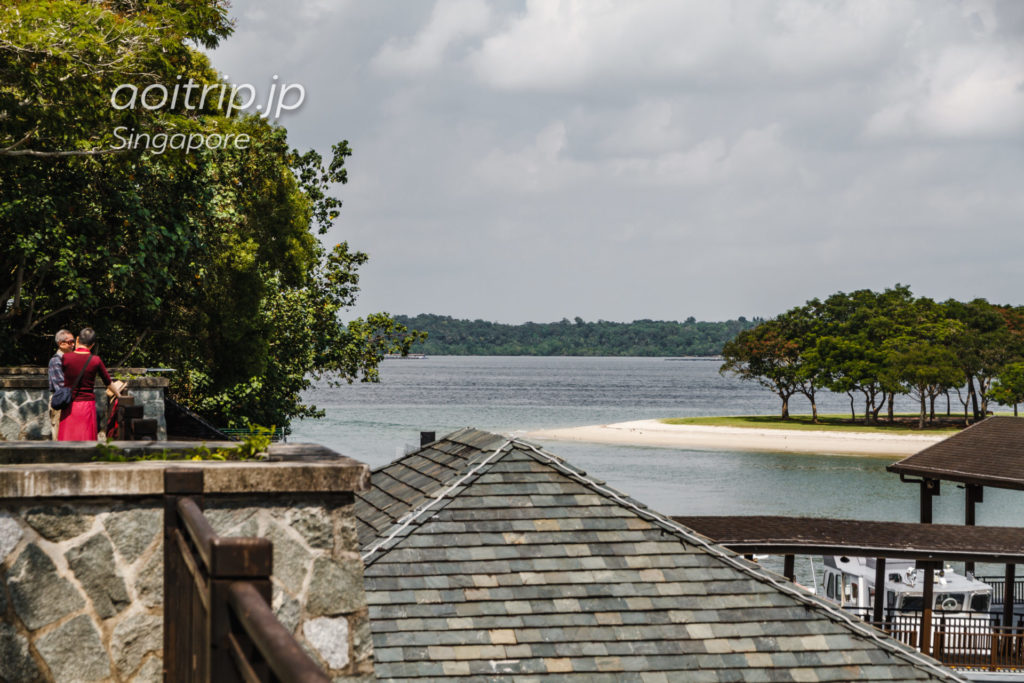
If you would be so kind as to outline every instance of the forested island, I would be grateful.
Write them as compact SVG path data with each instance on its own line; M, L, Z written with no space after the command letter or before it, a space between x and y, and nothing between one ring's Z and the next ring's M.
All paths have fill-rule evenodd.
M548 323L503 324L481 320L469 320L430 314L413 316L395 315L394 322L428 334L427 341L414 345L412 352L436 355L631 356L714 356L720 354L725 344L741 332L754 327L762 321L758 319L748 320L743 317L722 322L704 322L689 316L684 322L672 321L638 320L628 323L603 321L587 322L579 317Z

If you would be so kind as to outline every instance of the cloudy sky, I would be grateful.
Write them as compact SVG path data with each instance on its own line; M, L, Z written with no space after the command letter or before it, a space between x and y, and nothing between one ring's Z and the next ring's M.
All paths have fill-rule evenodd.
M233 0L237 32L212 54L213 64L237 83L269 84L273 75L305 86L306 100L298 111L281 117L293 145L327 152L338 139L351 142L350 183L338 189L345 206L327 241L345 241L370 255L357 312L433 313L501 321L677 319L767 316L832 291L910 284L918 295L1024 303L1024 2L882 0L878 2L600 0L473 1Z

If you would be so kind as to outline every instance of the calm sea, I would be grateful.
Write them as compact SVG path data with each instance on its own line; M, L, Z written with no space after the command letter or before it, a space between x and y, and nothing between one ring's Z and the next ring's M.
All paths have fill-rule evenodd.
M719 360L670 361L660 358L504 357L433 357L423 360L387 360L381 365L381 383L315 387L305 397L327 412L325 419L297 422L292 440L318 442L378 468L418 443L419 431L436 431L440 435L468 425L500 433L522 433L544 427L576 426L658 417L773 413L779 410L779 400L763 388L718 374ZM902 521L916 521L918 489L884 470L893 459L840 456L681 450L542 441L543 447L662 513L673 515L726 514L778 514ZM1024 494L990 489L978 509L978 524L1015 525L1024 515ZM935 508L936 522L962 523L963 491L945 485ZM819 411L834 413L849 412L849 398L826 393L819 402ZM805 398L793 398L793 412L810 412ZM917 407L907 399L896 409L911 412Z

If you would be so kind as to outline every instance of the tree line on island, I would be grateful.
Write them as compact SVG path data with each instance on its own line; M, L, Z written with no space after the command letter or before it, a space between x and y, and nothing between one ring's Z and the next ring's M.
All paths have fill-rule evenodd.
M412 351L434 355L628 356L714 356L720 354L724 344L741 332L758 324L760 319L748 320L744 317L722 322L703 322L691 317L682 322L672 321L638 320L628 323L603 321L587 322L579 317L548 323L503 324L481 320L456 319L449 316L422 314L413 317L395 314L395 322L410 329L422 330L428 334L427 339L415 345Z
M893 403L895 395L910 395L919 403L918 426L923 429L928 420L934 421L936 399L955 395L963 412L964 423L986 416L991 402L1014 407L1024 400L1024 307L992 304L983 299L938 302L913 295L909 287L898 284L882 292L863 290L836 293L823 300L814 299L741 332L724 346L722 371L762 385L781 398L781 419L788 419L790 398L802 394L811 404L813 421L818 421L816 395L822 388L849 396L852 421L857 421L856 402L861 404L862 421L876 424L884 407L887 421L894 422Z

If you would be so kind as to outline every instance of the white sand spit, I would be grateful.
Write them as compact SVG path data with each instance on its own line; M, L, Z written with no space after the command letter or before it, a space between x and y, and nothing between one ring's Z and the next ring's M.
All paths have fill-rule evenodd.
M876 432L849 432L806 430L766 429L697 425L673 425L654 420L639 420L619 423L533 431L526 434L526 438L538 440L566 441L674 448L678 449L752 451L892 457L910 455L946 438L950 433L927 435L899 435Z

